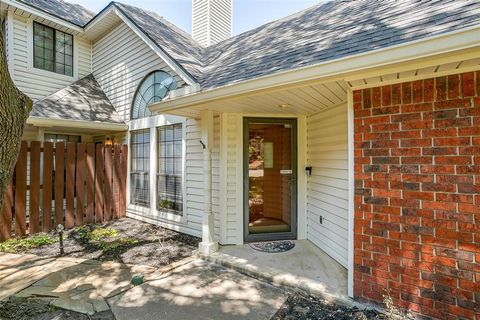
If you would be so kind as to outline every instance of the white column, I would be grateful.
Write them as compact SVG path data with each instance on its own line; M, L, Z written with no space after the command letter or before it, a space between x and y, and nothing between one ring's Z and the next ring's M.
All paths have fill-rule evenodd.
M37 141L44 142L44 136L45 128L41 127L37 127L36 139L35 140Z
M204 110L201 114L201 137L203 145L204 167L203 165L204 187L204 210L202 218L202 241L199 245L199 252L205 254L210 254L218 250L218 243L214 241L214 219L212 209L212 163L211 150L213 143L213 112L210 110Z

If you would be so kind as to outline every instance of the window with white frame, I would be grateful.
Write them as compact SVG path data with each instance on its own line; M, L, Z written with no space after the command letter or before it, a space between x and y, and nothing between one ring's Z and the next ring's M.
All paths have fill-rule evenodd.
M69 76L73 76L73 36L69 34L36 22L33 22L33 51L34 55L33 60L33 66L36 68L61 74Z
M170 212L176 214L182 215L183 209L183 125L180 123L157 127L157 210Z
M150 187L149 185L150 181L149 177L150 167L150 129L144 129L130 132L130 149L131 159L130 182L130 203L134 205L146 207L150 207Z

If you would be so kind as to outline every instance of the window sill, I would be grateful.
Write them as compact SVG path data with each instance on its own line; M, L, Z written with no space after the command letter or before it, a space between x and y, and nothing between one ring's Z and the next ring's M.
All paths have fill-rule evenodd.
M126 209L133 212L137 212L153 219L160 219L164 221L179 224L186 224L187 221L185 213L182 215L175 214L163 211L155 210L150 209L152 208L143 207L131 204L129 204Z
M72 82L76 81L75 72L73 76L70 76L58 73L37 68L36 68L32 66L29 68L29 72L38 75L45 77L54 78L63 80L71 82Z

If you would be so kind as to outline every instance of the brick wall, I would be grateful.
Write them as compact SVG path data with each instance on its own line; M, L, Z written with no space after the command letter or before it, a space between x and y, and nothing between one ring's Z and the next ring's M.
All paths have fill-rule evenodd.
M357 298L374 301L382 301L382 296L387 288L398 306L435 318L448 319L464 318L480 320L480 72L467 73L355 91L354 95L355 133L355 294Z

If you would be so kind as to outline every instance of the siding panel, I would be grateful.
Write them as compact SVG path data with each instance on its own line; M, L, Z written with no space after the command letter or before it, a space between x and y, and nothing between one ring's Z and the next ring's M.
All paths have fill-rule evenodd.
M348 253L348 146L347 121L347 110L346 105L340 105L307 118L307 162L313 167L312 174L308 179L307 198L307 238L344 266L347 267ZM324 222L320 225L320 215Z

